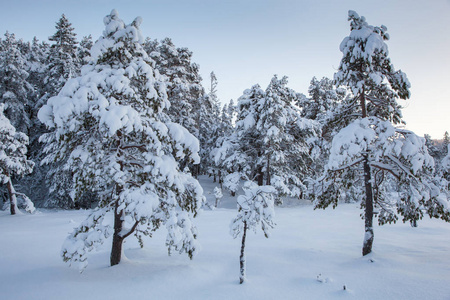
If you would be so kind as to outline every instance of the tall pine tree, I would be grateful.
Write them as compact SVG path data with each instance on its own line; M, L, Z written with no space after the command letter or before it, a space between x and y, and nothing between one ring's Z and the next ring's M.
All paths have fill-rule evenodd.
M0 53L0 103L5 103L4 113L15 129L28 135L31 124L31 112L32 102L31 98L34 92L33 86L27 81L29 74L26 70L26 59L20 50L18 42L13 34L6 32L2 45Z
M48 38L52 42L49 53L47 64L47 75L45 79L46 91L45 100L56 95L68 79L77 76L79 73L80 63L77 54L77 45L76 34L72 25L64 14L63 14L55 26L56 32Z
M450 221L450 215L442 202L438 201L439 189L433 179L433 169L434 163L426 148L424 139L417 136L412 132L394 127L393 125L402 123L400 107L396 99L408 99L410 84L403 72L395 70L388 56L388 48L385 42L389 37L386 26L376 27L370 25L354 11L349 11L350 35L343 40L340 46L343 57L334 79L338 85L348 86L354 97L345 99L347 115L351 117L350 123L334 136L329 159L324 176L319 181L316 192L316 208L324 208L331 204L336 207L341 193L347 191L356 182L354 177L361 177L363 184L363 200L361 204L364 209L365 232L362 255L371 253L374 236L373 227L374 208L379 209L378 220L379 224L396 221L399 214L403 216L403 221L414 222L422 217L425 210L430 216ZM398 193L398 198L392 198L392 192Z
M57 96L50 99L40 111L40 119L53 130L42 139L47 143L48 161L57 160L65 162L63 167L73 173L75 197L87 190L95 191L101 200L98 207L67 239L63 246L62 255L64 260L71 263L79 263L82 270L87 264L87 252L99 245L112 233L113 239L110 260L111 265L118 264L121 259L123 240L134 233L141 243L143 234L149 236L163 224L167 230L166 244L170 251L186 252L192 258L197 248L196 229L191 220L203 201L202 188L191 175L180 170L179 161L183 159L198 163L198 141L181 125L170 122L166 112L169 107L165 81L154 68L154 62L142 48L143 39L139 27L142 19L138 18L126 26L114 9L104 20L106 30L91 49L91 62L82 69L81 76L69 80ZM103 225L106 213L112 213L114 217L114 226Z

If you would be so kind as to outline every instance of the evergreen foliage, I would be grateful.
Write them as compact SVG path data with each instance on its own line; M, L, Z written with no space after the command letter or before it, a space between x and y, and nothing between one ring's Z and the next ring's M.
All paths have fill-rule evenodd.
M237 176L245 180L255 180L260 185L273 185L277 191L277 200L281 202L281 197L288 196L299 196L307 189L302 180L307 176L307 166L310 162L308 138L316 133L319 126L315 122L301 117L299 109L292 104L296 101L297 94L286 86L288 78L284 77L280 80L274 76L265 92L257 85L246 91L239 99L236 125L233 133L222 141L220 147L213 152L216 164L230 174L238 174L224 177L232 181L224 185L235 188Z
M18 213L17 198L18 193L15 190L11 179L14 176L23 176L32 172L34 166L33 162L27 159L27 150L28 138L23 132L17 132L8 119L4 114L4 104L0 104L0 183L7 185L8 193L10 200L10 211L12 215ZM21 194L26 211L30 212L34 212L34 205L25 195Z
M364 200L360 203L364 209L365 233L363 248L363 256L372 251L373 235L373 220L374 208L379 211L378 218L379 224L395 222L398 218L397 214L401 215L404 221L415 222L422 218L424 210L431 216L450 221L450 213L446 210L448 200L440 197L439 187L433 179L434 161L428 153L424 139L417 136L412 132L392 126L402 122L400 108L395 99L406 99L410 96L409 89L410 85L404 73L395 70L388 56L388 49L385 41L389 38L386 26L376 27L370 25L354 11L349 11L351 34L342 41L340 48L343 54L339 69L335 76L336 84L349 87L354 96L345 103L349 115L356 119L352 121L333 138L330 157L323 177L319 179L315 192L317 196L315 204L315 208L324 208L330 205L336 206L343 191L348 191L355 183L355 176L363 178L364 189L358 191ZM397 193L398 197L391 198L393 193Z
M56 24L56 32L48 38L52 43L50 47L47 65L46 76L44 81L46 89L45 90L46 94L44 100L56 95L61 89L68 79L77 76L79 73L80 63L77 54L78 51L76 37L72 25L64 14L63 14Z
M30 99L34 92L33 86L27 81L29 74L26 70L26 59L20 50L19 43L16 39L14 34L6 32L5 38L2 42L0 56L0 103L5 103L4 112L5 116L9 119L13 127L19 131L28 134L31 126L31 122L30 118L32 103Z
M74 197L77 201L85 191L92 191L101 199L98 207L67 239L63 247L62 256L65 261L79 264L81 270L87 266L87 252L91 250L108 236L113 233L113 244L111 254L111 266L120 263L123 239L134 233L139 239L143 235L149 236L163 224L168 231L166 243L170 251L186 252L192 258L197 248L195 227L191 221L203 201L202 189L196 180L180 169L178 161L186 158L189 162L198 163L199 142L182 126L171 122L165 112L169 107L164 79L154 67L155 63L142 48L143 39L139 27L141 19L137 18L128 26L118 16L117 10L104 18L105 32L91 49L91 60L82 70L81 75L69 80L57 96L51 98L39 113L40 120L53 130L41 138L46 144L47 162L56 161L64 162L63 168L73 173L74 187ZM102 223L107 212L114 212L114 230Z
M240 195L237 200L238 214L232 221L230 228L230 234L235 238L242 234L240 261L240 285L246 280L246 259L245 254L246 236L248 228L256 233L257 229L260 227L267 239L269 236L269 229L275 227L274 216L274 199L273 195L277 191L271 186L259 186L255 183L251 181L247 181L243 188L246 195Z

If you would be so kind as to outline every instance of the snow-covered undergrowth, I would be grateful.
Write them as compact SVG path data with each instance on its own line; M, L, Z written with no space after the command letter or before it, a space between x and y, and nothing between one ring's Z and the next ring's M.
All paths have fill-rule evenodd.
M164 230L157 231L152 239L145 239L145 246L142 250L131 236L124 244L126 258L117 266L109 267L110 238L97 252L91 254L88 268L81 275L76 268L68 268L61 258L60 253L61 246L68 233L87 216L88 211L39 211L31 216L27 214L12 216L7 212L0 211L0 299L46 299L281 299L450 299L450 225L441 221L424 218L416 229L402 223L375 228L374 253L365 257L360 256L364 227L358 204L341 204L335 209L313 210L312 205L304 203L294 206L291 202L288 207L277 207L275 218L277 224L268 240L260 231L256 236L251 231L247 238L247 280L243 285L239 285L239 260L240 240L232 238L229 232L229 224L236 214L236 200L225 192L219 207L212 211L202 211L195 220L199 230L199 241L203 248L191 262L186 255L174 254L169 258L164 243L166 236ZM201 178L209 203L214 204L214 187L209 178Z

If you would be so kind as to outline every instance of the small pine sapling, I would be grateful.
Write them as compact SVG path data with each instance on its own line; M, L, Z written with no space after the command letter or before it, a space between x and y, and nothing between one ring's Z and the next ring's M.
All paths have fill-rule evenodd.
M252 229L256 234L256 230L259 226L264 233L265 237L269 238L269 228L273 228L275 224L273 220L274 214L274 195L277 191L271 186L258 186L255 182L247 181L243 188L246 195L240 195L237 200L238 212L237 216L233 220L230 226L230 234L236 239L242 232L242 239L240 259L240 285L245 281L246 266L245 251L245 245L247 229Z

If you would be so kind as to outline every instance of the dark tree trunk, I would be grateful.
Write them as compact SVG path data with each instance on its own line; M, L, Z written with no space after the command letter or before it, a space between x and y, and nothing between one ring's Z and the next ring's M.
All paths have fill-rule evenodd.
M216 180L216 173L214 169L213 174L213 181L215 184Z
M365 234L362 252L363 256L367 255L367 254L371 253L374 236L373 229L373 197L371 179L371 170L369 162L367 155L364 158L364 172L365 192L366 196L365 203Z
M263 180L264 174L262 170L262 166L258 167L257 172L257 182L258 186L262 186L263 184Z
M242 284L245 280L246 263L245 258L245 250L246 232L247 230L246 221L244 221L244 226L242 240L241 248L240 261L240 284Z
M271 185L271 181L270 166L270 155L268 155L267 160L267 164L266 177L267 175L266 181L266 185ZM270 144L269 142L269 146L270 148Z
M194 165L196 166L194 167L196 171L195 172L195 178L197 179L200 174L201 176L200 172L201 174L201 169L200 164L196 164L198 165Z
M113 266L119 264L121 260L122 251L122 247L124 238L120 235L122 231L123 228L122 211L118 211L118 200L116 200L114 216L114 231L112 247L110 259L110 265Z
M222 170L218 170L218 179L219 185L222 190L223 187L222 186L223 180L221 174L222 176L221 171Z
M10 177L7 183L7 188L10 201L10 211L11 215L15 215L16 214L17 204L17 200L15 192L12 182Z
M363 164L364 172L365 196L365 233L362 252L363 256L364 256L372 252L372 246L374 237L373 230L373 193L371 177L371 168L369 162L369 156L367 153L363 155L364 159ZM364 87L362 93L360 97L360 103L362 111L362 117L365 118L367 117L367 111L365 99L365 90Z

